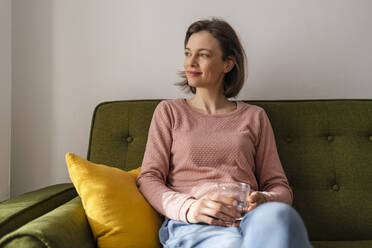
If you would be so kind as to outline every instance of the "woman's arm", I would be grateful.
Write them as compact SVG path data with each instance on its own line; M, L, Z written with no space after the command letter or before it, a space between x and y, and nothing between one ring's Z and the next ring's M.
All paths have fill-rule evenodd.
M166 102L162 101L156 106L149 129L148 137L140 174L137 178L137 185L140 191L147 201L161 214L171 219L187 222L186 216L186 212L189 207L196 199L190 195L177 192L172 190L166 186L167 175L169 171L171 147L172 145L172 114L170 109Z
M292 205L293 199L293 192L289 185L287 178L281 164L277 150L274 133L268 117L265 111L263 109L259 114L260 131L259 136L259 142L256 148L256 155L255 159L256 169L256 177L259 182L259 188L264 195L267 201L280 201Z

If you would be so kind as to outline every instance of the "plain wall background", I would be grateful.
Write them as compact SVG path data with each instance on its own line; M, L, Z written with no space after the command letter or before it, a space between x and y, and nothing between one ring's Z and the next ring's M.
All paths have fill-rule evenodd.
M0 201L8 199L10 195L10 157L11 135L11 20L11 4L10 0L0 0Z
M186 29L195 20L213 16L222 17L234 27L240 37L248 57L248 79L238 98L244 100L263 99L317 99L372 98L371 74L372 54L372 18L370 14L372 1L364 0L281 0L198 1L92 0L12 0L12 153L11 194L15 196L25 192L56 183L70 182L64 158L67 151L86 157L91 117L95 106L103 101L130 99L170 99L192 96L184 94L172 84L178 80L176 72L183 69L183 42Z

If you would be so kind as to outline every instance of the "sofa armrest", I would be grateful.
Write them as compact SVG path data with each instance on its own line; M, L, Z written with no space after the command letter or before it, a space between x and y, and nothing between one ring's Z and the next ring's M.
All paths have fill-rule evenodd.
M76 247L83 248L92 248L97 246L93 236L79 196L78 196L73 199L42 216L24 225L18 229L6 235L0 239L0 248L12 248L37 247L58 248L67 247L72 248Z
M35 191L29 192L0 203L0 238L6 234L20 227L30 221L52 210L77 196L77 193L72 183L66 183L64 184L58 184L46 187Z

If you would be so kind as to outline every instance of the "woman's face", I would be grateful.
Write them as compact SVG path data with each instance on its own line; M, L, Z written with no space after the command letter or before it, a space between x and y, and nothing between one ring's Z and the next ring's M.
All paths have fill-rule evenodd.
M207 31L201 31L191 35L187 43L185 50L185 54L184 67L189 85L196 87L215 87L220 85L223 80L224 74L231 70L233 66L233 62L229 60L223 61L222 58L222 51L217 40Z

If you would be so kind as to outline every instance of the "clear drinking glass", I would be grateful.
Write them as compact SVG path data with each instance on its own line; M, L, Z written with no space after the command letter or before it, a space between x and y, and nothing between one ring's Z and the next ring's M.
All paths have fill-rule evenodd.
M237 201L237 206L228 206L231 207L236 207L241 214L241 216L237 218L236 218L234 222L242 220L243 217L245 212L246 206L246 199L250 192L250 185L245 183L239 182L230 182L228 183L218 183L217 185L219 193L225 195L234 197ZM233 223L225 221L226 225L232 225Z

